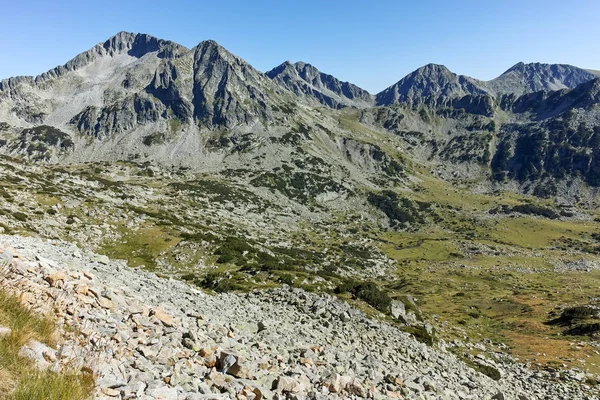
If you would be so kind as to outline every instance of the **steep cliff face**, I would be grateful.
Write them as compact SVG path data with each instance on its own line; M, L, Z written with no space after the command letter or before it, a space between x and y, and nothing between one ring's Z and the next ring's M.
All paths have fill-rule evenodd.
M373 105L373 96L365 90L357 86L347 82L343 82L330 75L321 72L313 66L307 63L299 62L294 64L286 62L266 73L267 76L296 95L311 103L323 105L332 108L337 109L345 107L364 107Z
M194 116L198 123L209 128L222 127L231 128L237 125L251 125L261 121L267 121L273 117L274 113L273 108L277 97L284 93L264 75L238 57L230 53L213 41L204 41L193 49L193 96Z
M174 64L176 63L169 60L159 66L156 70L153 79L145 89L145 91L161 101L168 111L169 111L165 117L175 117L182 121L187 122L193 117L193 105L191 101L191 97L186 89L184 81L184 72Z
M75 126L80 133L92 136L97 139L101 140L110 136L127 132L133 129L137 126L156 122L165 115L166 109L165 105L155 99L135 94L109 106L100 108L90 106L80 113L73 117L70 123Z

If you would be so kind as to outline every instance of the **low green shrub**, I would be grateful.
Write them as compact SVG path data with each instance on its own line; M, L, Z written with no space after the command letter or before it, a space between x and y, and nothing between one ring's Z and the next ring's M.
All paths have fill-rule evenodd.
M492 379L497 381L501 379L501 375L499 371L494 367L489 365L480 364L476 364L476 367L478 371Z
M384 313L389 313L391 302L392 300L386 291L383 290L372 281L368 281L362 282L351 279L347 279L345 282L337 286L334 290L335 293L343 293L347 292L370 305L376 309Z

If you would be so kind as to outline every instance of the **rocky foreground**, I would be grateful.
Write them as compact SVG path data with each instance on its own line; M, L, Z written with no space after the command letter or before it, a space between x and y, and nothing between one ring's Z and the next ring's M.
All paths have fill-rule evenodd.
M65 338L56 349L32 341L21 353L34 359L40 368L83 368L93 371L97 379L96 399L357 399L361 398L384 399L599 399L595 389L583 383L586 374L535 372L500 353L493 359L481 356L474 361L500 370L501 378L497 381L472 369L447 350L450 345L442 342L434 348L426 346L387 322L374 320L334 297L287 288L241 294L208 295L179 281L159 278L155 275L80 249L68 243L15 236L0 235L0 251L7 249L16 257L0 276L1 286L20 296L20 300L41 311L55 313Z

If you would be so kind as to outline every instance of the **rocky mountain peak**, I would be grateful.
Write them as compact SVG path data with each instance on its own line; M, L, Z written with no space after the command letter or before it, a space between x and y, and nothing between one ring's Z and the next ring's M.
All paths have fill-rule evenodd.
M126 53L132 56L139 58L150 52L158 52L159 58L175 58L184 54L188 49L176 43L170 41L159 39L147 34L134 33L122 31L107 40L102 46L108 54L112 55L122 53Z
M281 86L312 102L327 106L331 108L341 108L350 106L359 107L363 107L372 105L372 96L365 90L348 82L341 81L331 75L320 72L317 68L310 64L301 61L293 64L288 61L269 71L265 74Z
M549 91L564 89L572 89L583 83L595 79L595 75L583 69L565 64L524 63L520 62L510 68L500 76L486 83L490 90L496 93L512 93L519 94L530 93L544 90Z
M193 93L194 115L199 123L208 127L219 126L232 127L239 124L250 125L268 117L270 106L273 102L272 94L280 91L267 77L240 58L232 54L213 40L207 40L202 42L193 49Z
M522 72L525 71L526 67L526 64L523 62L518 62L506 71L505 70L505 74L510 72L513 71L518 71Z
M197 53L203 53L201 54L208 53L213 54L223 58L227 58L232 60L235 59L242 60L230 52L214 40L203 40L196 46L192 49Z
M80 69L89 65L98 59L105 57L112 57L125 54L132 57L140 58L149 53L156 52L157 57L167 59L172 59L177 58L189 51L187 48L174 42L160 39L147 34L139 34L122 31L113 36L105 41L78 55L63 65L59 66L41 74L36 77L29 76L9 78L5 79L0 82L0 91L15 89L19 86L24 84L31 85L42 84L50 80L58 78L70 72Z
M450 71L446 66L441 64L430 63L417 69L413 74L418 75L432 76L437 76L441 75L449 77L456 75Z
M425 102L432 101L437 102L440 98L445 99L461 97L468 94L485 94L486 90L481 86L479 82L471 78L461 75L457 75L443 65L435 64L428 64L412 72L395 84L376 95L376 105L388 105L405 102L412 103Z

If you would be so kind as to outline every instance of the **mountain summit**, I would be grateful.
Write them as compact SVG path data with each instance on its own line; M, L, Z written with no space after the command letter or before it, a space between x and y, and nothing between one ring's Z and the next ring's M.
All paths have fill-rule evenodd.
M98 44L92 48L78 55L63 65L52 69L35 77L29 76L4 79L0 83L0 91L8 90L24 83L32 85L35 84L40 84L50 80L58 78L70 72L78 70L91 64L95 61L104 57L115 57L123 54L136 58L140 58L149 53L156 53L156 56L160 58L171 59L179 57L187 52L187 48L174 42L160 39L146 34L138 34L121 31L104 42Z
M213 41L203 41L193 49L193 93L194 115L197 120L210 126L220 126L231 127L241 123L247 125L268 119L272 114L272 107L275 102L274 96L282 92L267 77L240 58L232 54Z
M461 97L468 94L486 94L485 88L481 86L479 81L469 77L453 73L446 66L435 64L428 64L411 73L393 85L376 95L376 104L382 106L390 105L400 103L416 103L444 98Z
M336 109L348 106L352 106L361 107L373 105L373 96L366 91L357 86L347 82L343 82L332 76L321 72L316 68L310 64L299 62L293 64L287 61L277 67L266 73L267 76L285 88L293 92L295 95L303 97L309 101L321 104Z
M531 63L527 64L520 62L515 65L498 77L490 81L486 82L486 86L493 92L498 94L503 93L514 93L518 95L544 90L549 91L558 90L567 88L572 89L581 84L597 77L595 75L583 69L569 65L563 64L553 64Z

